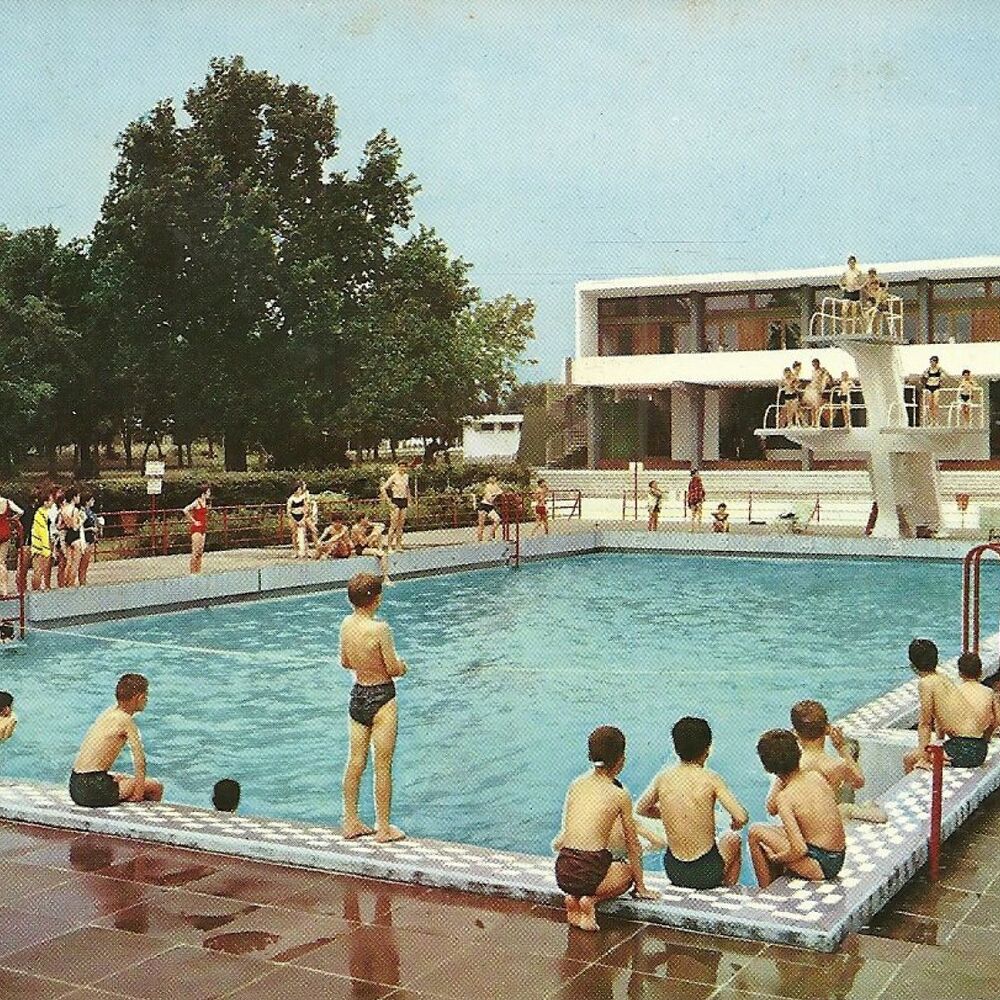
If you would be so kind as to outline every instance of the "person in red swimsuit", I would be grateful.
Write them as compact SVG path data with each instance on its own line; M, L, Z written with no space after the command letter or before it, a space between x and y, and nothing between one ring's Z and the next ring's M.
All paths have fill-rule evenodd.
M691 531L701 526L703 509L705 498L705 490L697 469L693 469L690 474L690 478L686 496L686 503L691 516Z
M183 509L188 518L191 541L190 572L196 574L201 572L207 527L207 521L211 496L211 487L207 484L203 484L200 488L200 495L190 504Z
M532 532L532 538L541 530L545 534L549 534L548 511L548 501L550 490L545 479L541 478L537 481L537 487L533 494L535 522Z

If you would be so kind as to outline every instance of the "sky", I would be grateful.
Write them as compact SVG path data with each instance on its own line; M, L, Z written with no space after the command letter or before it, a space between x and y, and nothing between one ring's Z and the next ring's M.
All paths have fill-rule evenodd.
M67 237L88 235L99 214L121 130L167 96L176 102L205 79L210 57L242 54L250 65L335 97L341 134L340 170L357 166L366 140L385 127L401 142L405 169L417 175L416 222L433 226L453 251L474 265L470 276L488 298L509 292L537 303L536 333L522 377L558 379L574 344L574 284L587 279L834 265L852 251L865 263L997 252L995 200L1000 184L1000 3L884 0L862 3L687 0L603 3L586 0L424 0L313 2L270 0L142 0L2 0L0 12L0 223L14 229L52 223Z

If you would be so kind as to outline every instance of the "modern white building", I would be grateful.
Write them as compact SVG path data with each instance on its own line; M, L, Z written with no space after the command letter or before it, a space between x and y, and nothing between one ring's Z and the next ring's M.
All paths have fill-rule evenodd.
M717 462L758 462L796 455L807 468L813 459L809 448L756 435L768 406L773 404L782 369L798 359L807 373L815 356L830 373L857 375L852 355L836 347L805 347L810 319L822 298L835 294L842 266L795 270L654 277L582 282L576 286L576 355L567 364L567 383L577 391L566 393L562 458L550 453L550 463L616 468L639 458L650 468ZM1000 256L895 263L861 261L862 270L874 265L891 293L903 300L902 345L893 348L909 388L906 399L916 401L916 383L934 353L954 386L962 369L969 367L983 391L980 433L963 435L958 452L941 458L983 462L1000 457Z
M463 418L462 446L464 458L472 460L486 460L512 462L516 459L520 443L523 414L489 414L484 416Z

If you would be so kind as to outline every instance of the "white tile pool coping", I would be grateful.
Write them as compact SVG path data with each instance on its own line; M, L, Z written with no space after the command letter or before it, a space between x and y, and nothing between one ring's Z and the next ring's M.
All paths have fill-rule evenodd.
M0 818L88 831L342 873L560 904L551 857L495 851L458 843L419 839L379 846L370 838L345 841L335 828L257 817L226 814L178 804L125 804L109 809L86 809L73 805L65 788L18 780L0 780ZM623 898L602 905L601 912L692 930L832 951L850 931L859 929L908 881L927 858L930 774L920 771L904 777L877 799L890 815L888 824L849 823L846 863L838 879L817 883L781 878L764 891L740 887L695 891L672 886L663 876L649 876L648 883L663 895L656 903ZM751 555L899 557L894 540L692 535L649 535L633 531L603 530L522 540L524 558L613 550L706 551L706 539L712 552ZM343 585L359 563L352 560L343 563L291 564L182 580L153 581L160 607ZM135 591L151 584L126 584L32 596L32 621L51 623L139 611L150 598ZM846 715L841 724L855 737L903 748L914 744L914 734L897 728L916 718L916 682L910 681ZM947 838L981 801L1000 786L1000 750L995 742L984 767L968 770L945 768L941 833ZM396 556L396 575L403 576L504 563L508 546L497 543L411 551ZM966 543L956 543L954 554L933 541L929 558L957 558L965 553Z

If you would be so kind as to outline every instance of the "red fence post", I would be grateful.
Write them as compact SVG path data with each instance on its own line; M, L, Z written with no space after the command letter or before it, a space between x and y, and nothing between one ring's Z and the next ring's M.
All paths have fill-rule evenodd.
M928 874L931 881L936 883L939 879L939 862L941 835L942 803L943 765L944 752L942 745L932 744L925 748L931 759L932 765L931 808L928 853Z

